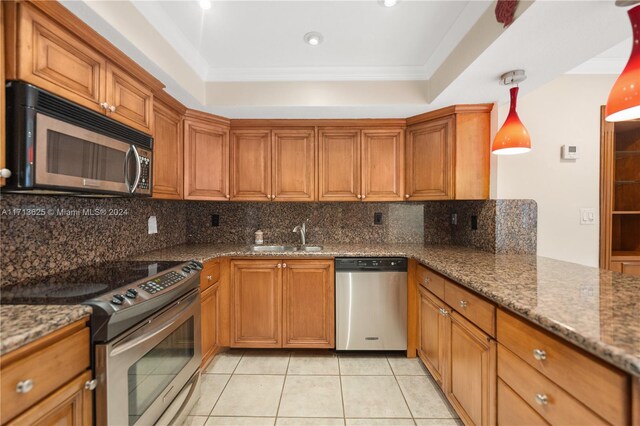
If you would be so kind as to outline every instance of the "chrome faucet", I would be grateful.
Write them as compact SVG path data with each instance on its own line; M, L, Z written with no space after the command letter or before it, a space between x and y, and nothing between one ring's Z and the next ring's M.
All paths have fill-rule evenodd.
M293 230L294 233L300 233L301 245L305 246L306 242L306 225L304 221L302 225L303 226L296 226Z

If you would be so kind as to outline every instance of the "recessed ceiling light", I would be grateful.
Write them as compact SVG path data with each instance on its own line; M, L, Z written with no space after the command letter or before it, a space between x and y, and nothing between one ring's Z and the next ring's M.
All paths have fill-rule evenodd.
M323 35L317 32L310 32L306 34L305 33L304 38L305 42L313 46L319 45L323 40Z
M382 0L382 4L386 7L392 7L396 5L398 1L399 0Z
M200 7L204 10L209 10L211 7L211 1L209 0L201 0L199 1ZM387 0L386 0L384 1L389 1Z

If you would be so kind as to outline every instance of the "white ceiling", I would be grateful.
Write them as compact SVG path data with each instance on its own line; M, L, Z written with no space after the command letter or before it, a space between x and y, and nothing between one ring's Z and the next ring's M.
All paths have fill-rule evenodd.
M508 29L495 22L494 4L487 1L448 1L402 0L393 8L382 7L378 0L340 1L273 0L259 1L230 1L212 0L212 9L203 12L197 1L81 0L62 0L63 4L165 83L169 92L190 107L230 117L303 118L404 117L456 103L505 102L508 91L497 84L499 74L517 68L525 69L529 78L520 86L525 93L565 73L617 73L626 61L631 30L624 8L616 8L611 1L520 1L517 18ZM324 34L324 42L315 48L304 43L303 36L308 31L318 31Z

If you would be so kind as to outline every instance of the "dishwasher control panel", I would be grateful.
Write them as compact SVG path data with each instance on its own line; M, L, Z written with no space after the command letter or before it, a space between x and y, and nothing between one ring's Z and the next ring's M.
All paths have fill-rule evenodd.
M398 271L403 272L407 271L407 258L335 258L335 271L365 271L369 270L376 271Z

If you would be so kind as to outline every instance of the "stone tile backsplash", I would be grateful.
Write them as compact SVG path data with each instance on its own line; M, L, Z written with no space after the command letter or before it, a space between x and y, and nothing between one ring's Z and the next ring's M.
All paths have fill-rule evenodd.
M466 246L494 253L536 253L537 206L533 200L449 201L417 203L288 203L168 201L145 199L113 198L95 198L2 194L0 202L0 286L97 262L121 259L148 251L185 243L221 243L252 244L256 229L263 230L265 243L299 243L299 236L291 230L306 220L308 244L369 244L373 243L444 244ZM147 231L148 217L156 215L159 233L150 235ZM470 230L471 215L478 217L478 230ZM382 213L382 224L374 224L374 213ZM219 227L212 226L212 214L219 214ZM458 214L458 225L451 225L451 213Z

